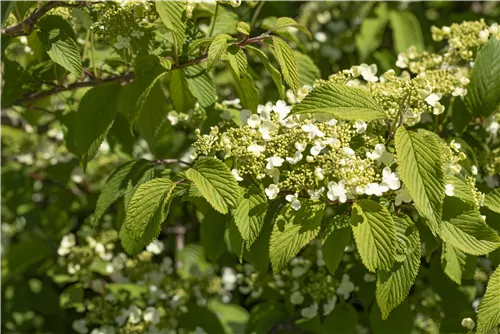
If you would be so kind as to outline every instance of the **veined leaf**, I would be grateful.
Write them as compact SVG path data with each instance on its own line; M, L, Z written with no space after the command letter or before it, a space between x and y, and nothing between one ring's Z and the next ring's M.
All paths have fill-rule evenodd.
M252 185L246 188L240 188L242 195L238 207L231 212L235 223L242 238L245 242L247 250L252 245L259 235L264 223L267 207L267 198L264 192L258 186Z
M230 218L228 215L223 215L216 211L207 203L205 205L209 208L203 212L203 220L200 225L200 240L202 245L205 250L207 258L211 261L215 263L226 250L224 239L227 223Z
M451 184L455 187L454 190L454 196L469 204L473 206L478 207L478 203L472 190L469 185L457 177L450 175L446 175L446 184Z
M206 109L214 105L217 100L216 90L214 84L212 77L206 69L201 63L200 65L190 66L184 69L185 77L187 81L187 84L191 93L195 97L202 108Z
M353 232L358 250L363 263L369 271L374 272L376 269L391 270L394 261L396 238L396 229L395 224L388 210L378 203L371 200L362 199L357 201L353 207L351 217L351 223Z
M483 205L492 211L498 213L500 213L500 188L498 188L486 194L484 200Z
M245 73L242 78L237 77L235 72L233 72L236 93L238 97L239 97L241 101L241 105L245 108L250 110L256 114L258 106L259 100L259 94L252 77L249 73Z
M269 59L265 53L261 50L260 49L250 45L247 45L245 48L254 52L259 58L261 62L262 62L269 72L273 81L275 84L278 90L280 99L284 99L285 93L285 88L282 82L282 77L280 72L271 64Z
M477 333L486 333L500 325L500 265L492 275L489 280L486 290L486 292L479 306L478 318Z
M236 25L236 30L241 33L247 36L250 35L250 29L251 31L249 24L245 22L238 22L237 27Z
M242 49L235 45L233 45L228 48L227 58L234 72L237 76L238 78L242 78L247 72L247 68L248 64L246 56Z
M360 120L369 121L377 119L382 119L386 117L383 111L368 93L358 88L350 87L341 84L333 83L327 83L314 89L298 104L293 107L291 114L318 114L316 113L330 114L337 118L349 120Z
M382 319L386 320L391 311L406 299L417 275L420 263L420 255L421 249L419 233L417 228L408 216L401 217L393 216L396 227L396 236L400 247L404 249L404 260L401 262L396 262L390 271L380 270L378 276L376 292L376 298L382 314Z
M228 40L232 38L230 35L224 34L223 34L217 36L210 45L208 51L207 66L207 70L211 70L226 51L229 46Z
M295 49L293 53L296 59L299 71L300 87L307 85L313 87L314 83L316 79L321 79L321 73L319 69L310 57L296 50Z
M500 94L497 93L500 91L500 41L493 37L482 48L479 52L475 60L470 79L470 83L467 87L467 94L465 97L465 103L467 107L474 115L488 117L491 113L497 109L500 103Z
M486 224L478 210L454 197L446 197L444 201L442 223L438 232L439 236L445 241L465 253L473 255L484 255L500 247L500 238L498 234Z
M276 59L282 71L285 81L289 86L296 95L300 86L300 81L297 62L290 46L278 36L272 36L273 46L273 51Z
M174 38L174 46L177 54L179 54L185 39L186 25L186 13L187 3L184 1L156 1L155 6L161 20L167 29L171 31Z
M397 53L405 52L411 45L415 46L418 51L424 51L424 41L421 27L417 18L413 13L407 10L401 11L392 10L389 14L389 19L393 34L394 46Z
M186 171L186 176L189 180L193 181L205 199L218 211L223 214L228 213L229 209L238 207L240 198L239 187L230 170L222 161L209 157L205 157L197 160L192 168Z
M395 142L398 161L398 171L401 179L405 184L417 207L430 222L431 226L436 230L436 225L441 221L442 203L444 196L444 178L442 156L439 142L432 136L426 136L420 133L408 131L403 125L396 130Z
M356 43L357 49L360 55L360 60L364 61L379 47L383 40L383 34L388 22L389 17L386 3L381 3L374 9L375 16L364 18L361 24L359 32L356 37Z
M112 125L114 121L118 100L119 91L121 87L120 83L114 82L110 82L93 87L82 97L76 114L75 129L75 138L77 145L78 151L81 155L84 168L97 152L98 149Z
M82 65L81 56L78 49L74 32L69 23L60 16L56 15L45 15L38 23L39 28L37 34L44 49L52 60L63 67L79 79L82 77Z
M276 20L276 21L274 25L271 29L271 31L277 31L284 28L289 27L293 27L297 29L305 34L310 38L308 39L312 39L312 36L308 29L304 26L298 23L293 19L288 17L281 17Z
M344 254L345 247L350 243L351 237L351 229L349 223L345 221L350 217L345 218L343 215L336 215L329 224L322 242L322 252L324 261L331 274L334 275L337 268Z
M269 250L271 264L274 272L277 272L287 265L290 260L304 247L313 239L317 236L320 230L320 226L324 211L325 205L322 203L317 203L310 200L302 200L302 207L297 212L288 204L282 207L276 218L271 235Z
M165 220L168 213L168 208L171 198L171 194L176 185L171 180L163 178L157 178L140 185L134 193L126 209L126 215L124 224L133 240L140 240L147 232L151 232L148 237L150 241L158 235L160 231L161 224Z
M443 243L443 248L441 256L441 263L443 270L448 277L452 280L459 285L461 285L461 282L464 275L470 278L474 274L474 270L476 265L476 258L461 251L447 243Z
M189 89L188 83L182 70L178 69L170 72L169 81L169 92L171 100L175 110L179 112L186 112L193 108L196 100L191 93Z

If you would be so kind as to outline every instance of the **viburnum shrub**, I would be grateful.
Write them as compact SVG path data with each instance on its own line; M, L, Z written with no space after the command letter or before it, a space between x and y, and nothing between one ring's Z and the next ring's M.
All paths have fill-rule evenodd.
M500 35L498 3L273 2L233 1L74 1L2 2L2 330L6 333L156 334L249 333L500 333Z

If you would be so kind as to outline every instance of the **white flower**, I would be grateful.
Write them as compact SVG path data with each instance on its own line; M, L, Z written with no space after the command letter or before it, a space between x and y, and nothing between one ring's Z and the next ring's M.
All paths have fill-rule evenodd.
M333 295L332 297L327 303L323 304L323 315L325 315L325 316L329 314L334 310L337 300L338 299L336 295Z
M376 76L377 70L377 65L375 64L370 65L366 64L362 64L358 66L358 67L362 76L364 80L371 82L375 82L378 81L378 77Z
M267 162L266 169L270 170L276 167L281 167L284 161L285 161L283 158L279 157L271 157L266 159Z
M498 122L494 121L488 125L486 129L486 131L492 135L494 137L496 137L498 133L500 128L500 124Z
M324 137L324 133L320 130L318 129L316 125L312 124L303 124L301 128L304 132L308 133L308 135L309 139L313 139L316 137Z
M340 284L336 291L337 294L343 296L344 300L347 300L349 297L351 292L354 291L355 286L349 279L349 275L345 274L342 277L341 283Z
M318 311L318 305L317 303L313 303L311 306L304 308L301 311L301 315L305 318L311 319L315 317L317 315Z
M321 189L313 190L308 190L308 194L309 194L311 199L314 200L319 200L324 191L324 187L319 188Z
M401 183L399 179L396 174L397 173L393 173L389 167L385 167L383 170L382 175L383 179L382 181L382 185L384 185L388 187L388 188L392 190L396 190L400 188L401 184Z
M324 174L323 173L323 169L319 167L317 168L316 168L314 173L317 179L321 181L325 178Z
M129 316L128 321L133 324L136 324L140 322L141 320L141 316L142 312L140 308L139 308L135 305L131 305L128 310Z
M272 200L272 199L276 198L280 190L277 184L272 184L267 188L266 187L265 192L268 198Z
M232 169L232 171L231 171L233 175L237 182L238 181L242 181L243 179L239 174L237 169Z
M404 186L396 192L395 203L396 207L397 206L401 205L402 202L409 203L413 200L407 189Z
M259 157L261 153L265 151L265 146L260 145L256 144L252 144L248 146L247 149L248 152L252 152L255 156Z
M332 181L331 180L328 184L328 188L327 197L332 201L334 201L338 199L340 203L345 203L347 200L346 190L345 187L345 183L344 181L340 181L339 183Z
M157 255L162 253L164 249L164 243L157 239L153 241L146 247L146 250L152 253Z
M60 245L58 249L58 253L60 256L64 256L69 254L71 252L71 248L76 245L76 239L74 234L70 233L67 235L63 236Z
M383 186L377 183L369 183L366 188L365 190L365 194L369 195L382 196L384 191L385 193L388 189L388 187L384 185Z
M84 334L88 333L89 330L86 324L86 320L84 319L78 319L74 321L73 320L72 327L77 333Z
M469 318L463 318L461 322L462 327L466 328L470 330L473 330L474 326L475 328L475 323L473 319Z
M455 186L452 184L446 184L445 187L445 194L448 196L454 196L454 192Z
M274 123L273 122L265 119L259 127L259 131L261 134L263 139L267 141L271 140L272 138L271 133L272 133L278 130L278 126Z
M321 140L317 140L316 139L315 144L310 150L311 155L316 156L320 154L321 150L322 150L326 147L325 146Z
M222 281L225 290L232 290L236 287L237 279L236 271L232 268L228 267L224 267L222 270Z
M450 168L450 170L453 174L457 174L460 173L462 167L458 164L454 163L455 164L451 164L449 168Z
M373 152L367 152L366 156L370 159L375 160L380 163L382 163L387 166L391 164L394 158L392 154L386 151L386 148L384 144L376 144Z
M118 35L117 37L117 41L114 45L116 49L120 49L127 48L130 46L130 38L121 36L122 35Z
M297 164L301 159L302 161L303 156L301 152L300 151L296 151L298 152L295 152L295 156L293 157L286 157L286 159L289 163L293 165Z
M364 278L363 276L364 281L369 283L374 282L378 279L377 278L374 274L370 273L365 273Z
M160 313L157 308L150 306L145 309L143 316L144 321L147 323L158 324L160 321Z
M436 102L433 107L433 114L435 115L439 115L443 113L445 109L445 108L441 103L437 102Z
M289 194L290 195L286 195L285 199L289 202L291 203L291 207L295 210L297 211L300 210L301 206L301 204L298 198L297 194L293 195Z
M435 106L436 103L442 98L442 94L440 93L432 93L426 97L425 100L430 106Z
M300 291L294 291L290 296L290 302L295 305L300 305L304 301L304 297L301 293Z
M485 30L481 30L478 35L479 35L479 40L480 38L481 42L486 43L488 41L490 33L488 29L483 29Z
M272 110L276 113L279 114L279 118L280 120L285 118L289 113L291 109L291 107L286 105L286 102L282 100L278 100L275 105L274 105Z
M142 31L135 31L134 29L130 35L133 37L139 38L143 36L144 36L144 32Z
M261 124L261 120L258 114L252 114L247 120L247 125L252 128L257 128Z
M258 105L257 113L259 114L261 119L264 120L266 120L270 118L270 114L273 108L273 106L271 102L269 102L265 105Z
M247 109L242 109L240 112L240 119L243 124L247 124L247 122L248 118L252 116L252 111L251 111Z
M467 89L462 87L456 86L452 93L452 96L465 96L467 93Z
M343 147L342 149L345 155L350 156L354 155L355 153L353 149L349 147Z
M172 126L175 126L179 121L179 113L177 112L178 111L172 110L168 112L167 118L170 122Z
M478 174L478 170L476 166L474 164L471 168L471 171L473 175L477 175Z
M403 69L408 67L408 58L405 53L399 53L398 56L398 58L396 62L396 66Z
M295 148L296 148L298 152L303 152L306 148L307 145L299 142L296 142L295 144Z
M365 132L367 128L367 124L364 121L360 120L356 120L354 124L354 128L355 128L357 133L360 134L364 133Z

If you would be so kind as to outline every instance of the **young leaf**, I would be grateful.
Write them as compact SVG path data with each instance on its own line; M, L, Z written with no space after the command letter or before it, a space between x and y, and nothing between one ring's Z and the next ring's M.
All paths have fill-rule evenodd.
M393 216L396 226L396 235L399 245L405 250L404 255L404 260L401 262L395 262L394 266L389 271L381 270L378 272L378 276L376 292L376 298L382 314L382 319L386 320L391 311L406 299L417 275L420 263L420 255L421 249L419 233L417 228L408 216L401 217Z
M500 213L500 188L497 188L492 191L486 194L484 200L483 205L492 211L498 213Z
M475 60L470 79L470 83L467 87L467 94L465 97L465 103L467 107L474 115L487 117L498 108L500 101L500 94L497 93L500 91L500 41L495 38L491 38L479 52Z
M426 136L418 132L408 131L403 125L396 130L395 140L396 150L398 157L398 171L402 181L404 182L417 207L430 222L430 224L436 224L441 221L442 203L444 196L444 179L442 155L439 143L433 136Z
M363 263L369 271L374 272L376 269L391 270L394 261L396 238L396 229L395 224L390 214L387 209L378 203L371 200L362 199L356 202L353 207L351 215L351 223L353 232L358 250Z
M282 71L285 81L289 86L296 95L300 86L300 82L297 62L290 46L278 36L271 36L273 43L273 51L276 59Z
M327 268L333 276L344 254L345 247L350 243L351 237L351 229L343 215L338 215L333 218L333 221L329 223L328 227L322 242L322 250L323 258Z
M227 58L231 66L231 67L238 78L242 78L247 72L247 68L248 64L246 56L242 49L235 45L231 45L233 46L230 46L227 54Z
M81 56L79 52L74 33L69 23L60 16L56 15L46 15L38 23L39 29L37 30L37 34L44 49L52 60L63 67L79 79L82 77L82 65Z
M197 160L192 168L186 171L186 176L189 180L193 181L203 196L213 207L216 210L223 214L228 213L229 209L238 207L240 198L239 187L230 170L222 161L209 157L205 157Z
M285 88L282 82L282 77L280 72L271 64L269 59L265 53L261 50L260 49L250 45L247 45L245 48L254 52L259 58L261 62L262 62L269 72L273 81L277 87L280 99L284 99L285 93Z
M397 53L405 52L411 46L415 46L418 51L422 51L425 49L422 31L417 17L411 12L406 10L404 11L391 10L389 14L389 19L391 27L393 33L394 47Z
M361 89L347 86L335 83L327 83L314 89L298 104L293 107L291 114L315 114L317 113L330 114L337 118L349 120L360 120L369 121L377 119L382 119L386 117L385 113L371 97L371 96Z
M259 236L262 226L263 226L267 208L267 198L264 192L259 187L252 185L246 188L240 188L242 195L238 207L231 212L235 223L241 236L245 242L247 250Z
M174 39L174 46L177 54L179 54L185 39L186 27L186 14L187 2L183 1L156 1L155 6L161 20L167 29L171 31Z
M447 243L443 243L443 248L441 256L441 263L443 270L448 277L452 280L459 285L461 285L463 274L466 277L470 277L474 272L475 267L476 263L476 258L461 251L451 245Z
M216 37L210 45L208 51L207 66L207 70L211 70L226 51L229 46L228 40L232 38L230 35L225 34L221 34Z
M92 88L85 94L81 100L76 114L75 131L75 138L78 150L81 156L84 167L85 168L89 161L93 158L113 123L116 111L119 92L121 85L117 82L111 82L109 83L101 84Z
M271 29L272 32L275 31L288 27L293 27L297 29L305 34L310 38L308 39L312 39L312 35L306 27L302 25L297 23L294 19L287 17L281 17L279 18L278 18L274 25Z
M489 280L486 290L486 292L479 306L478 317L477 333L487 333L491 330L500 325L500 265L492 275Z
M318 203L308 200L302 200L302 207L297 211L292 208L290 204L283 206L280 211L275 220L270 240L269 252L271 264L274 272L279 272L304 247L313 239L316 237L320 230L320 226L325 207L324 203Z
M236 25L236 30L241 33L247 36L250 35L251 30L249 24L245 22L238 22L237 27Z
M150 241L159 235L161 225L168 215L168 208L171 198L171 193L175 187L175 183L168 179L162 178L152 180L140 185L134 193L126 209L125 221L124 224L132 239L139 240L146 236Z
M500 238L498 234L486 224L479 211L469 205L454 197L446 197L444 201L442 223L438 232L439 236L445 241L465 253L473 255L484 255L500 247Z

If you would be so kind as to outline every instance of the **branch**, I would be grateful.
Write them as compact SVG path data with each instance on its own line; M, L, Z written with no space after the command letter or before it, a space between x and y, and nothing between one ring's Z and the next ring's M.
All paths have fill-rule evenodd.
M50 1L33 12L27 19L20 23L10 27L1 30L1 34L13 37L20 36L26 36L30 35L39 19L53 8L62 7L79 8L91 6L97 4L103 3L103 1L87 1L77 2L73 4L68 3L61 1Z

